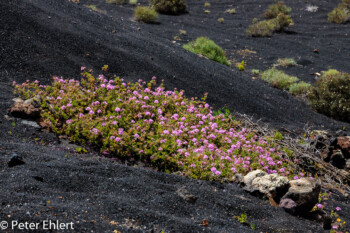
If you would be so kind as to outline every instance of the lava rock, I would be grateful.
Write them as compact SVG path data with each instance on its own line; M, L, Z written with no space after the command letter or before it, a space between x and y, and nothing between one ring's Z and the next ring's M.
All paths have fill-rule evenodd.
M301 215L306 213L310 211L315 205L318 201L319 194L321 189L321 185L314 179L310 178L301 178L301 179L290 181L290 187L287 192L282 198L280 203L285 203L281 205L287 207L286 211L292 211L287 204L291 201L284 199L290 199L294 201L296 205L293 212L297 215Z
M191 194L184 188L180 188L176 191L179 196L188 202L194 204L198 198L195 196Z
M279 198L286 193L289 187L289 182L288 178L283 176L279 176L278 174L270 174L260 177L258 177L253 180L251 185L255 188L259 190L260 193L265 194L274 194Z
M342 137L338 137L337 139L337 143L343 154L345 158L350 158L350 136L346 136Z
M289 198L285 198L280 201L279 207L283 208L285 211L291 214L295 214L295 210L297 206L297 204L293 200Z
M18 154L13 154L9 162L8 163L8 167L12 167L25 164L25 162L24 162L22 157L17 155Z
M346 165L346 161L341 150L335 150L331 156L331 158L330 163L334 166L340 169L344 169L345 165Z
M253 180L258 177L261 177L266 175L268 174L264 171L258 169L250 172L246 175L245 175L243 179L244 187L243 189L246 191L253 193L254 192L258 191L260 190L256 187L253 187L252 184Z
M15 117L24 118L36 119L40 117L40 113L41 109L39 108L37 108L30 104L20 103L16 103L10 108L9 112Z
M22 120L21 122L22 124L30 126L34 128L38 128L38 129L42 127L37 123L34 121Z

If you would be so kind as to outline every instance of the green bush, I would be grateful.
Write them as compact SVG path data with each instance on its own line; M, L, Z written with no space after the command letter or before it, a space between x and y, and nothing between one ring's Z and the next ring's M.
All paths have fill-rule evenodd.
M278 58L278 59L275 65L285 67L295 66L297 65L296 61L292 58Z
M339 72L335 70L329 70L322 75L316 82L315 86L311 88L311 89L308 95L309 100L313 108L318 112L342 121L350 122L350 73Z
M186 5L184 2L184 0L150 0L150 6L156 10L158 12L162 14L177 15L181 14L186 12Z
M350 18L350 0L343 0L342 3L339 4L338 7L328 14L328 21L332 22L333 23L339 23L337 24L346 23Z
M247 33L252 36L261 36L259 37L270 36L273 32L282 30L286 27L293 25L293 21L290 15L291 9L291 8L286 6L283 2L279 1L277 2L276 0L276 3L272 5L269 6L264 15L268 20L257 21L259 20L255 18L254 17L252 25L248 28Z
M183 45L183 48L191 52L198 54L200 54L210 59L225 65L230 65L230 63L226 58L224 50L213 41L208 38L204 37L200 37L196 39L196 40L189 43Z
M283 30L286 27L293 25L293 21L291 17L291 16L283 14L279 14L276 18L267 20L259 21L256 19L253 20L253 24L248 28L247 33L252 36L258 37L262 37L269 36L274 32Z
M290 85L289 90L290 93L294 95L299 95L306 94L310 89L312 85L308 83L301 81L302 82L295 83Z
M267 19L271 19L275 18L280 14L289 15L291 11L291 8L285 5L285 3L281 1L279 1L274 4L270 5L269 7L264 14L265 18Z
M141 6L137 6L139 7L136 7L134 12L134 16L137 21L141 21L147 23L153 23L158 19L158 15L156 11L155 10L148 7Z
M260 78L268 83L273 86L280 89L289 89L291 85L299 81L299 80L297 77L288 75L281 71L275 68L271 68L261 73Z
M224 18L220 17L222 18L218 18L217 20L219 23L223 23L224 22Z

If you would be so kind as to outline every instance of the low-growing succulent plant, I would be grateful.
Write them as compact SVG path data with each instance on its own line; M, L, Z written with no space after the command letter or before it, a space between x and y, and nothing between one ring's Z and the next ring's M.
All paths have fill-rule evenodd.
M263 137L230 117L226 118L224 114L214 114L210 105L205 102L206 94L202 100L189 99L185 97L183 91L169 91L164 89L163 85L157 86L155 77L148 83L141 80L135 83L127 83L121 78L107 79L103 74L96 78L82 67L82 80L59 78L55 76L52 85L40 85L38 81L32 82L28 81L19 85L15 84L15 92L23 97L32 98L39 95L37 102L41 107L41 119L54 133L67 135L71 141L78 143L85 147L98 148L101 153L124 159L141 160L160 171L175 172L179 174L201 179L214 180L222 178L231 178L237 173L245 174L252 170L261 169L271 174L276 173L291 177L294 171L293 162L283 156L284 152L275 142L268 137Z
M184 45L183 44L183 48L191 52L198 54L200 54L210 59L225 65L230 65L230 63L226 58L224 50L213 41L208 38L204 37L200 37L196 39L196 40Z
M158 15L156 11L155 10L150 8L151 7L143 6L139 6L135 8L134 14L135 20L140 21L146 23L154 23L158 19Z
M184 13L186 13L186 9L187 7L184 1L185 0L150 0L150 6L156 10L158 12L162 14L174 15L178 15Z

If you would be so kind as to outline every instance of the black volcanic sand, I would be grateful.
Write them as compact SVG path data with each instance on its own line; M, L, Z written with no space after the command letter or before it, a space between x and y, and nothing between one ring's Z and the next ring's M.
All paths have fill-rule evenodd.
M0 220L17 220L21 222L38 222L49 219L75 223L75 232L111 232L116 229L122 232L202 232L251 232L250 223L254 223L258 231L271 232L279 230L289 232L322 232L322 226L311 221L291 216L281 209L272 207L266 202L245 193L239 188L231 184L218 184L158 173L146 168L134 168L119 164L113 160L99 157L95 154L78 155L54 135L22 124L20 119L12 120L5 116L13 98L11 82L37 79L44 83L49 83L53 75L75 78L79 75L81 64L97 71L105 64L109 64L111 73L116 73L130 81L140 78L148 80L154 75L165 80L165 87L184 89L187 96L202 96L205 92L209 93L208 102L217 108L227 106L233 111L252 115L276 128L285 128L295 131L307 125L320 129L328 129L334 131L345 126L349 129L349 124L336 121L312 111L310 107L301 100L293 97L286 92L271 87L259 80L253 80L251 74L201 58L182 49L182 44L199 36L208 36L224 48L230 59L247 61L247 69L267 69L280 57L294 57L300 65L285 71L306 81L315 82L312 73L332 68L350 72L350 55L349 24L341 25L330 24L326 21L327 13L339 3L328 1L286 1L293 9L292 16L296 25L286 32L275 34L270 38L253 38L246 36L245 31L253 17L259 17L271 1L211 1L210 15L204 14L204 1L187 1L190 13L179 16L160 16L159 23L149 25L135 22L132 18L133 7L109 5L101 1L82 1L80 5L64 0L1 0L0 5L0 165L1 203ZM341 218L350 223L350 201L335 193L327 205L327 210L341 206ZM187 203L176 194L176 190L183 187L199 198L195 204ZM9 168L6 164L14 153L22 157L26 164ZM249 224L241 224L232 217L247 212ZM307 3L319 6L318 13L304 11ZM179 28L188 31L181 41L173 42L174 36L179 35ZM236 51L248 49L257 53L243 57ZM96 4L101 11L96 13L83 5ZM237 14L233 15L223 12L229 8L236 8ZM204 218L210 223L207 227L200 225ZM216 22L219 17L225 17L223 25ZM111 221L119 223L114 226Z

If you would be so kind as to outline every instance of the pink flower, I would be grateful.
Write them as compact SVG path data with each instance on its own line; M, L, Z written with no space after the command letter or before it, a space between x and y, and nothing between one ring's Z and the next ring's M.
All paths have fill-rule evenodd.
M87 67L81 66L81 71L84 71L86 68Z
M164 130L163 133L164 135L168 135L169 133L169 131L168 130Z
M116 112L120 112L122 110L118 107L116 107L115 110Z
M323 207L323 205L322 204L318 204L315 206L319 209L322 209Z
M149 98L150 97L146 96L145 95L144 100L149 100Z
M336 211L341 211L341 208L340 207L336 207Z
M92 115L94 114L94 111L90 110L92 111L89 111L89 114Z
M135 139L136 138L139 138L140 137L139 134L135 133L137 134L134 134Z
M118 137L116 137L115 140L116 142L120 142L122 140Z
M72 107L72 105L73 104L69 103L68 102L67 107Z
M61 107L62 110L66 109L66 106L64 105L62 106Z

